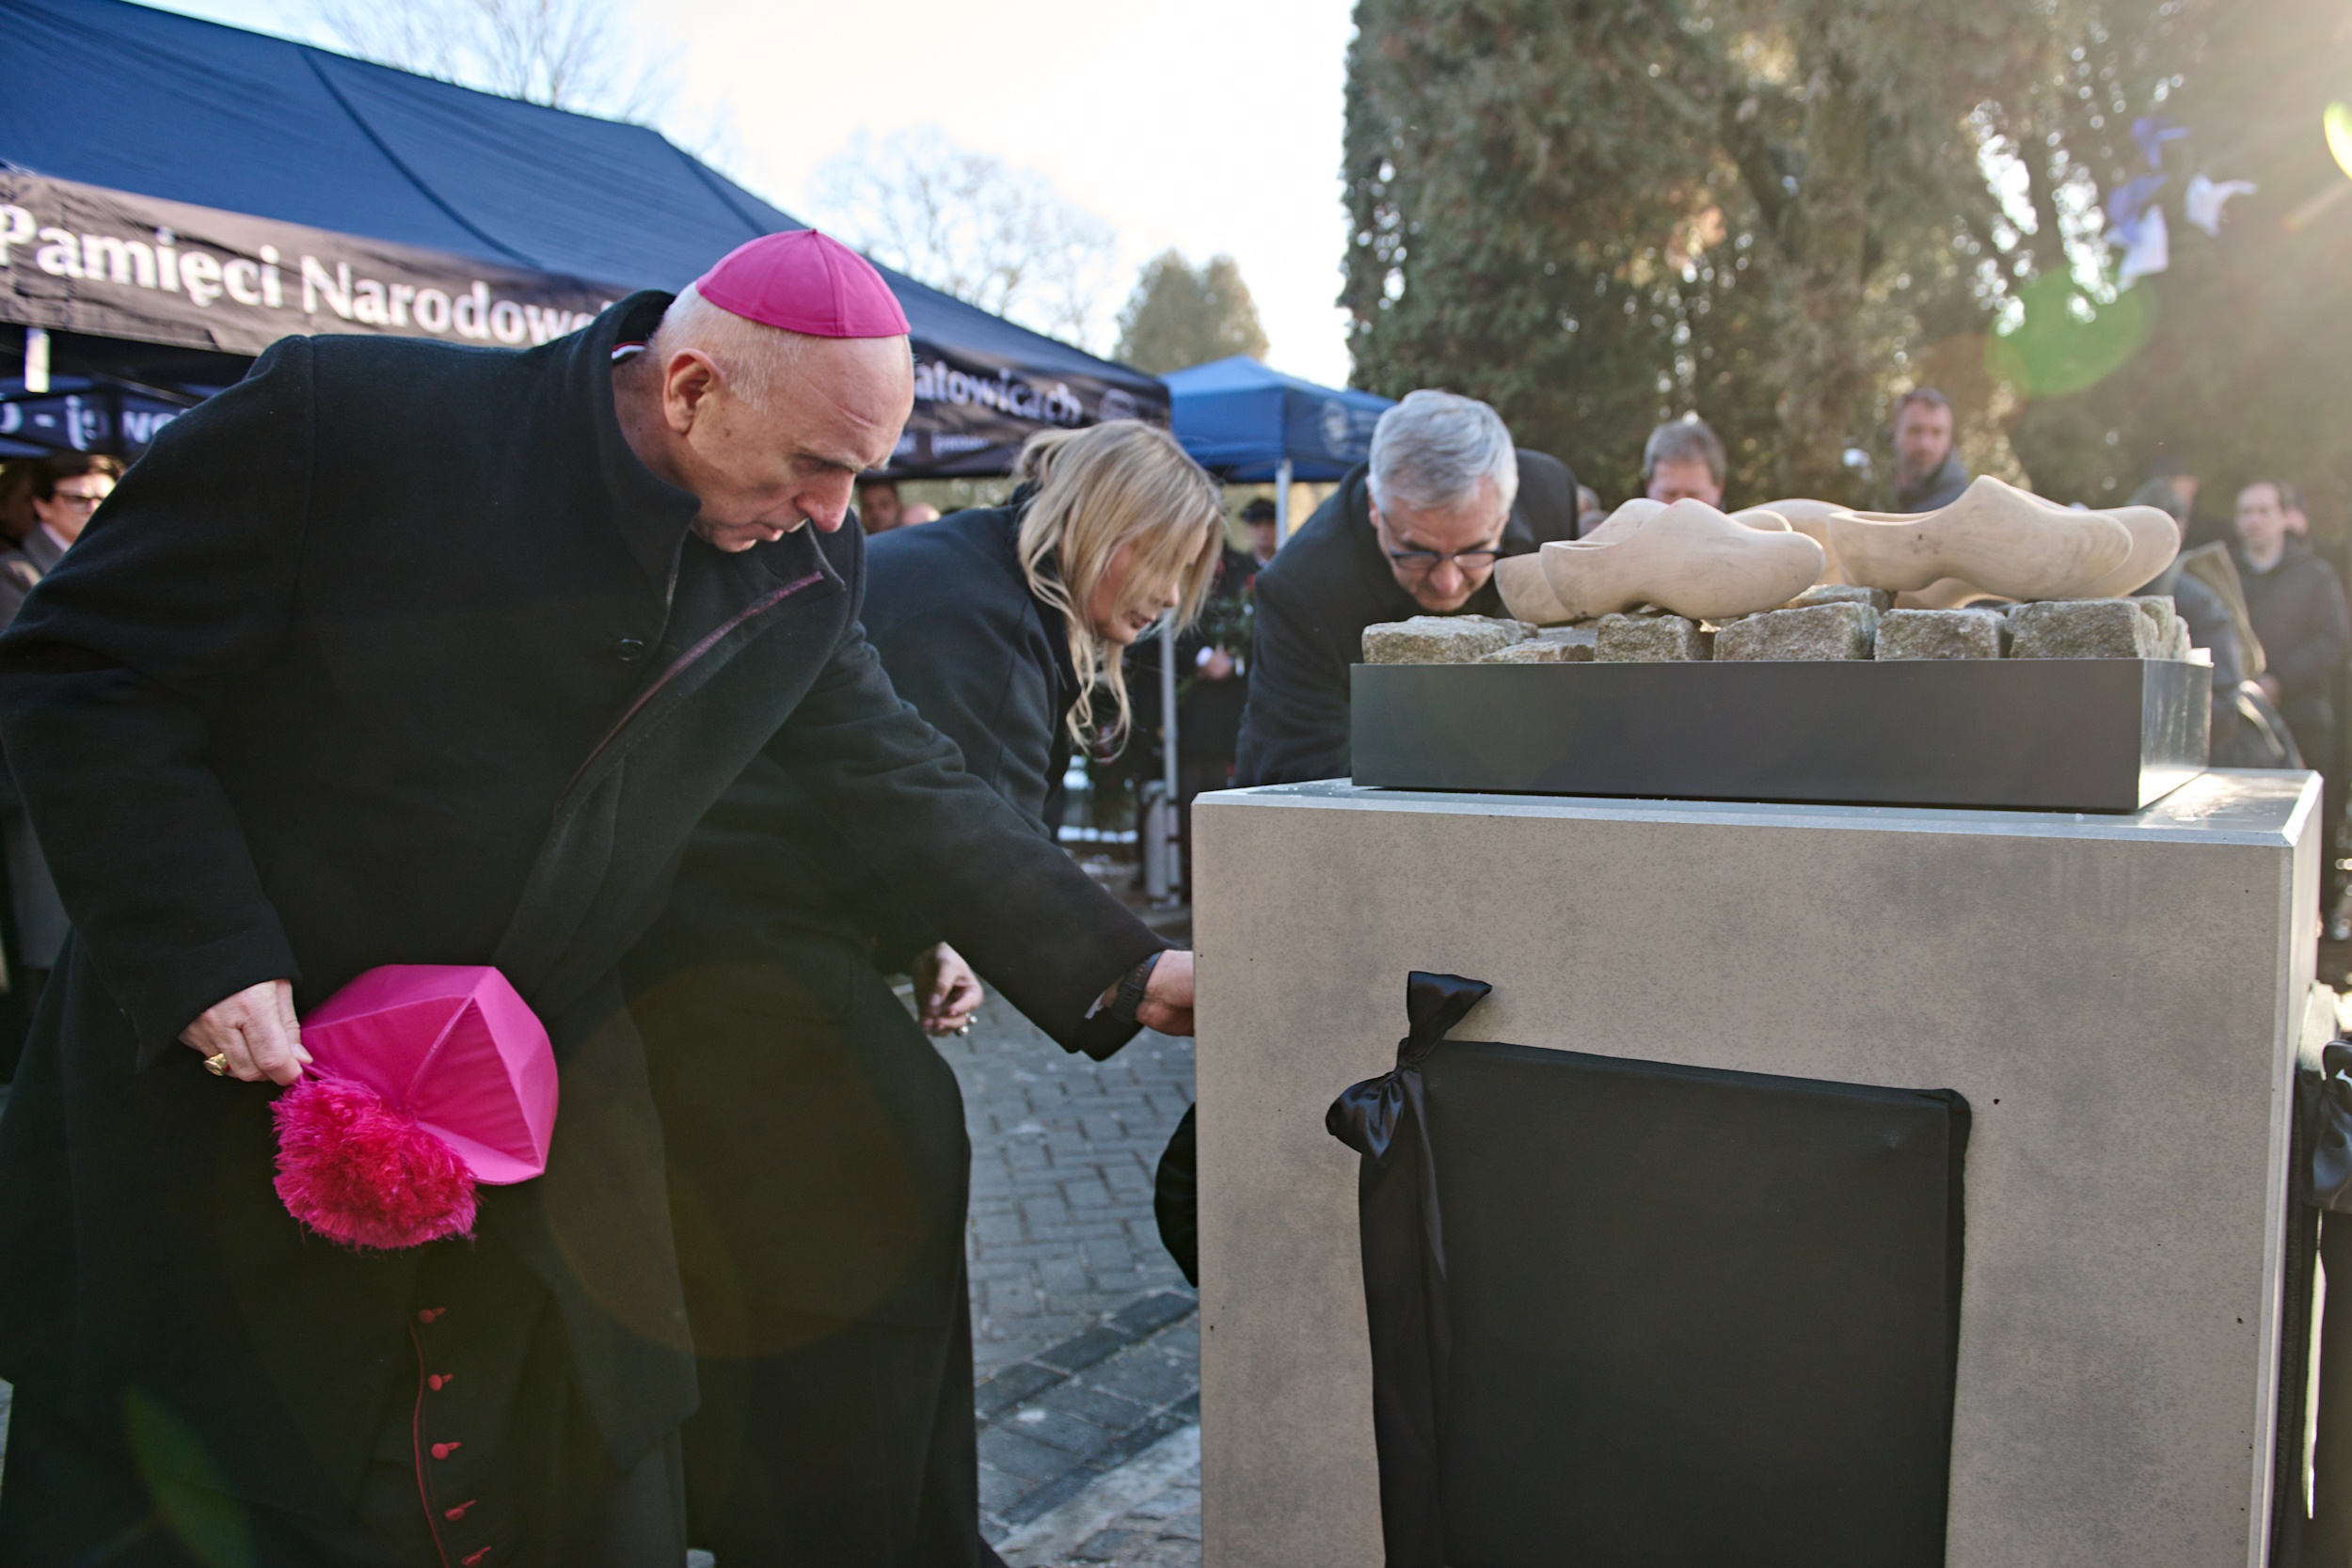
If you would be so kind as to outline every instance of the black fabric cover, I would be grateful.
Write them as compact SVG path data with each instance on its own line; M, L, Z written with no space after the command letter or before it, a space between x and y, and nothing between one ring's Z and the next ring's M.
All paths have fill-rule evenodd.
M1155 1170L1154 1212L1160 1238L1188 1284L1197 1289L1200 1283L1198 1251L1198 1164L1195 1106L1188 1106L1170 1136Z
M2303 1068L2296 1075L2290 1166L2294 1201L2288 1206L2283 1250L2284 1291L2279 1341L2280 1371L2274 1446L2270 1561L2274 1568L2334 1568L2352 1560L2352 1045L2340 1039L2324 1046L2319 1069ZM2319 1323L2312 1322L2317 1276L2323 1268L2329 1282ZM2315 1382L2311 1362L2315 1351L2319 1361Z
M1563 1562L1672 1568L1923 1568L1943 1563L1968 1110L1961 1097L1671 1066L1503 1044L1444 1042L1443 1025L1402 1043L1399 1071L1354 1087L1332 1110L1332 1131L1364 1153L1362 1225L1390 1568L1502 1568ZM1452 976L1414 975L1414 991L1451 987L1456 1020L1486 988Z

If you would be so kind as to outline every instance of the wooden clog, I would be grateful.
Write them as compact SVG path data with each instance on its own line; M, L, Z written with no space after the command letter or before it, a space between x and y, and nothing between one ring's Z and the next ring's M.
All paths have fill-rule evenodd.
M1750 527L1702 502L1689 499L1668 505L1615 536L1545 544L1540 553L1543 573L1566 619L1581 620L1650 604L1693 620L1716 620L1779 607L1817 581L1826 561L1821 547L1804 533ZM1611 524L1628 512L1621 507Z
M1849 582L1901 593L1923 590L1943 578L1957 578L1988 593L2021 600L2077 596L2123 569L2134 552L2134 531L2114 517L2059 508L1989 476L1980 476L1952 504L1931 513L1899 517L1835 511L1826 518L1832 547Z
M1524 554L1502 559L1495 565L1494 579L1507 612L1517 620L1538 626L1557 625L1574 619L1551 590L1537 554Z

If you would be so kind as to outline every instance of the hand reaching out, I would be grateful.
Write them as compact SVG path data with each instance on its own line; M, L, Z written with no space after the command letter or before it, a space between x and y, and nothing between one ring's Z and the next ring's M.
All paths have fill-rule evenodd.
M973 971L953 948L943 942L917 955L912 975L919 1026L928 1034L939 1037L957 1033L964 1029L986 994Z
M1136 1015L1138 1022L1160 1033L1174 1036L1191 1036L1194 1032L1194 954L1188 950L1177 949L1164 953L1151 973Z
M246 1082L270 1081L288 1085L297 1082L311 1057L302 1046L289 980L279 979L250 986L209 1007L178 1037L206 1058L226 1053L226 1074Z

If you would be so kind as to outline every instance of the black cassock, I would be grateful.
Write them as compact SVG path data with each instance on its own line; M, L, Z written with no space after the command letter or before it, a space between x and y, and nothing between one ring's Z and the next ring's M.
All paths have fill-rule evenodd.
M832 814L769 754L739 779L694 833L668 911L626 967L668 1143L671 1196L706 1403L685 1431L693 1536L721 1560L793 1568L956 1568L994 1560L977 1536L971 1355L962 1244L970 1166L961 1100L951 1071L878 973L944 936L1013 1004L1068 1048L1107 1056L1136 1032L1089 1009L1082 987L1040 986L1040 971L1076 966L1100 991L1160 942L1137 927L1104 927L1067 954L1068 937L1009 921L1020 904L941 895L935 876L878 863L825 819ZM1033 849L1055 850L1040 818L1046 791L1069 757L1062 721L1077 693L1062 619L1030 594L1015 553L1017 511L971 511L873 540L865 626L899 692L962 750L967 767L1020 811ZM990 882L1017 874L1020 857L977 842L954 852L980 863Z
M993 899L1008 927L1052 933L1059 959L1033 971L1041 1004L1081 1013L1139 925L1020 822L896 696L856 625L865 555L855 528L723 554L689 535L697 502L644 468L623 440L612 405L611 353L651 331L666 296L636 294L576 335L519 355L342 337L278 344L244 382L174 423L0 641L0 727L77 932L40 1012L0 1131L0 1370L19 1390L0 1517L0 1564L76 1560L102 1543L135 1544L134 1561L649 1563L679 1560L675 1431L697 1402L655 1113L614 968L658 911L691 827L764 746L875 865L926 876L946 898ZM548 1024L562 1069L562 1102L546 1176L483 1194L477 1241L369 1257L304 1234L272 1193L271 1086L213 1078L176 1036L201 1009L248 985L290 976L304 1008L372 965L496 962Z

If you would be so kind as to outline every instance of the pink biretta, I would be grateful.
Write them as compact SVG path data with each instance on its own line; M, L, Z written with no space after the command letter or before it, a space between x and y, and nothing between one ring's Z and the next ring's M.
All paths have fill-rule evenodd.
M545 1026L498 969L485 966L391 965L362 973L301 1021L301 1040L313 1058L304 1079L278 1098L272 1109L278 1137L277 1192L295 1219L332 1240L360 1248L398 1248L472 1232L476 1210L475 1185L517 1183L544 1173L557 1108L559 1076Z
M911 330L901 306L877 269L857 252L814 230L764 235L730 251L695 282L694 288L707 302L752 322L805 335L835 339L905 337Z

